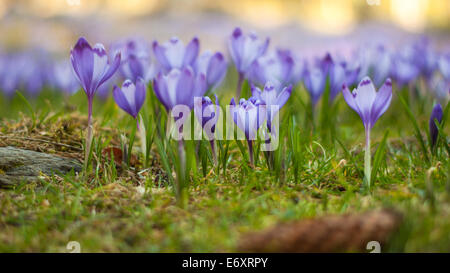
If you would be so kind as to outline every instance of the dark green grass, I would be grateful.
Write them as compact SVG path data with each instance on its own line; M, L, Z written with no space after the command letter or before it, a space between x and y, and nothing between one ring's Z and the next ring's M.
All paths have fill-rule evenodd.
M161 252L186 252L235 251L240 237L247 232L264 229L280 222L333 214L355 213L387 207L401 211L405 217L400 229L381 251L433 251L450 252L450 161L445 147L448 143L448 124L444 127L438 147L433 156L428 147L427 128L433 100L428 96L411 99L408 106L415 118L424 144L418 140L416 130L398 97L401 93L394 89L394 98L390 108L374 127L372 133L372 151L374 168L373 183L370 190L365 187L362 176L364 131L360 119L344 102L341 95L331 107L317 106L313 120L307 94L303 88L296 87L280 118L280 148L274 152L274 166L269 169L263 152L257 153L256 167L249 166L245 142L221 141L218 146L219 166L213 167L208 143L203 143L199 155L195 156L196 142L186 142L188 172L183 181L185 186L177 201L174 186L177 170L176 144L157 133L165 124L165 113L150 92L144 111L151 147L149 154L149 168L145 170L142 165L116 167L113 161L100 153L103 147L120 146L120 134L131 136L135 122L115 106L111 98L105 101L97 99L94 105L94 119L97 127L94 166L89 175L85 174L47 177L39 183L21 184L14 189L0 189L0 251L65 252L68 241L80 241L82 251ZM29 99L29 108L19 96L0 99L1 135L12 131L9 125L22 122L32 136L33 130L45 131L58 121L71 119L75 115L85 117L87 110L86 98L82 91L70 97L55 94L48 90L35 99ZM232 95L232 91L218 94L222 106L228 104ZM140 158L137 134L132 152ZM80 126L72 133L82 139L84 126ZM35 121L24 122L18 112Z

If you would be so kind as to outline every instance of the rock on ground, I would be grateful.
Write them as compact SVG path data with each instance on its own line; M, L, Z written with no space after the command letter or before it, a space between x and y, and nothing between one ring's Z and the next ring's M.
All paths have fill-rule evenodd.
M73 168L75 172L80 172L82 169L80 162L74 159L61 157L55 155L9 147L0 147L0 187L11 187L23 181L31 182L38 181L41 173L48 175L57 174L64 174L70 172Z

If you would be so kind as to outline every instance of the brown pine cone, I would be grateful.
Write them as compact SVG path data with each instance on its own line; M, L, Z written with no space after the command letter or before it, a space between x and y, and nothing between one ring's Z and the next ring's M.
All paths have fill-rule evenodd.
M241 240L238 246L238 251L245 252L334 252L367 251L366 246L369 241L378 241L382 246L386 243L393 231L397 229L402 219L402 215L394 210L384 209L382 210L372 211L361 214L351 214L335 216L326 216L315 219L308 219L285 223L281 223L271 228L258 232L244 235Z

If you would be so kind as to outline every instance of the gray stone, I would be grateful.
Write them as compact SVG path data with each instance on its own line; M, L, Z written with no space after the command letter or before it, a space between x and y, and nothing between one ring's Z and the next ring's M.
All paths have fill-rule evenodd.
M39 177L42 173L47 175L60 174L65 174L74 169L75 172L81 172L82 167L79 161L74 159L61 157L55 155L9 147L0 147L0 187L10 187L24 181L30 182L39 181Z

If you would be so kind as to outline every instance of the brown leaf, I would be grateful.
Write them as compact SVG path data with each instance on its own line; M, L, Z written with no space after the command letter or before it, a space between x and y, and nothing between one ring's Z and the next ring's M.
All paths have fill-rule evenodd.
M115 156L114 157L114 161L117 166L121 166L122 165L123 153L121 149L114 147L107 147L102 150L102 155L107 159L110 161L112 157L111 155Z

